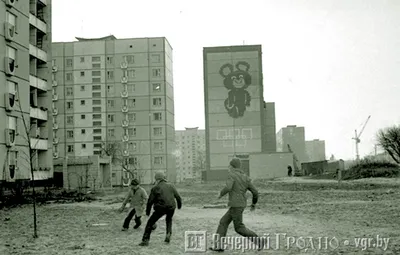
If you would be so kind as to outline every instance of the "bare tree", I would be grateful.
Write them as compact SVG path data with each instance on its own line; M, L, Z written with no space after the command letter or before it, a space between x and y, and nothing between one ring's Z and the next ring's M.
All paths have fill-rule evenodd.
M18 102L18 106L23 124L23 133L15 134L21 136L26 143L28 148L27 153L23 150L21 151L25 156L25 158L28 162L29 167L31 176L32 194L33 202L33 212L34 230L33 237L36 238L38 237L37 228L37 221L36 202L36 198L34 172L35 169L34 164L34 160L37 160L37 156L38 151L35 149L39 140L34 144L32 144L31 137L31 133L34 127L36 132L35 123L30 123L30 116L26 117L24 113L20 98L16 102ZM17 95L20 95L18 88L17 89Z
M387 152L396 163L400 164L400 126L393 126L383 129L379 130L377 134L377 138L379 146L383 148L385 152Z

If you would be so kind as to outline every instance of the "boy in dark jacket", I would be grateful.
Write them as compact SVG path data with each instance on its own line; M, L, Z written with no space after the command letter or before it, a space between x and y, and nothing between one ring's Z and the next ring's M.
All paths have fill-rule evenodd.
M250 178L241 170L241 161L237 158L233 158L230 163L228 178L226 185L220 192L219 198L221 198L227 194L229 194L229 200L228 205L229 209L226 213L220 220L219 225L216 232L218 239L226 236L229 225L233 221L235 231L242 236L251 238L257 241L258 248L261 249L261 244L258 240L258 237L256 233L246 227L243 222L243 213L247 205L246 192L250 191L253 196L252 200L251 211L255 211L255 206L258 201L258 192L252 183ZM210 250L222 252L223 250L216 242L213 247L210 248ZM219 240L216 240L217 243Z
M154 211L148 220L145 229L140 246L147 246L149 243L151 233L153 227L156 223L162 216L166 215L166 235L165 242L169 244L172 232L172 219L177 205L178 209L181 209L182 203L181 197L173 185L169 183L167 183L166 178L163 172L159 172L155 174L156 185L152 188L147 204L146 211L146 215L149 216L152 208L154 205Z

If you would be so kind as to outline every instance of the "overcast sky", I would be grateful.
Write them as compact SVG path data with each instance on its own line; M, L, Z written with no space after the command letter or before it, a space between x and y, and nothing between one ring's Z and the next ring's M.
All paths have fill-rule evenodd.
M287 125L305 126L306 139L326 139L326 154L345 159L355 157L354 130L359 129L370 114L371 118L361 138L360 151L361 156L374 152L375 134L378 129L400 123L400 1L396 0L250 0L246 1L208 0L197 1L183 0L155 0L151 1L121 0L53 0L53 41L75 41L75 36L88 37L98 37L114 34L117 38L158 37L165 36L172 45L174 52L175 129L195 126L204 128L204 112L203 89L203 47L251 44L261 44L263 52L264 97L267 102L275 102L277 131Z

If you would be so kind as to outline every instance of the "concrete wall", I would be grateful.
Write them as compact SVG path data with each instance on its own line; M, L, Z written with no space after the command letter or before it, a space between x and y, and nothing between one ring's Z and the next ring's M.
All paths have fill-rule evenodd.
M287 176L287 166L293 166L293 153L262 153L250 155L250 176L253 180L256 179L267 179L272 178L283 177Z

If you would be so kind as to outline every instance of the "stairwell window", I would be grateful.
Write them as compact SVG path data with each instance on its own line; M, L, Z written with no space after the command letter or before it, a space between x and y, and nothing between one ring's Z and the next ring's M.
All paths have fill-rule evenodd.
M136 136L136 128L129 128L128 131L129 136Z
M68 72L70 73L66 73L66 81L72 81L73 80L73 76L72 73Z
M72 110L73 108L73 101L68 101L67 103L66 101L67 107L68 110Z
M13 14L7 11L6 14L6 18L7 22L13 26L14 26L14 32L17 33L17 16L16 16Z
M130 142L129 145L129 151L134 152L137 150L137 143L135 142Z
M114 95L115 93L115 89L114 85L107 85L107 93L110 95Z
M124 61L129 64L134 64L135 62L134 56L132 55L127 55L123 57Z
M153 113L153 119L156 121L161 121L162 119L162 113Z
M133 69L129 70L127 70L127 77L130 78L135 78L136 76L136 71Z
M72 87L68 87L67 86L66 91L67 96L73 96L73 88Z
M157 165L162 165L163 163L163 157L161 156L155 156L154 159L154 164Z
M113 114L109 114L108 117L108 123L114 123L115 121L115 115Z
M67 124L73 124L73 119L74 121L73 116L67 116L66 118L67 120Z
M70 139L74 138L74 134L73 130L68 130L67 133L67 138L71 138Z
M136 105L136 99L130 99L129 102L129 106L131 107L135 107Z
M106 62L107 60L107 64L113 64L113 57L109 56L108 58L107 56Z
M162 129L162 127L154 127L153 130L153 135L156 136L161 136L163 134Z
M114 78L114 71L107 71L107 79L109 80L113 80Z
M108 129L108 136L111 137L115 137L115 129Z
M157 107L161 107L162 103L161 98L153 98L153 106Z
M85 61L85 57L80 57L80 63L84 63Z
M85 76L85 72L83 71L80 72L80 77L84 77Z
M161 151L163 148L163 142L154 142L154 147L153 145L154 149L154 150L159 151Z
M109 100L107 101L107 105L109 108L113 108L115 105L115 100Z
M161 92L161 84L159 83L153 83L152 86L153 92Z
M128 115L128 119L131 123L132 122L136 121L136 114L134 113L129 113Z
M74 146L72 145L67 145L67 152L69 153L73 153L74 151Z

